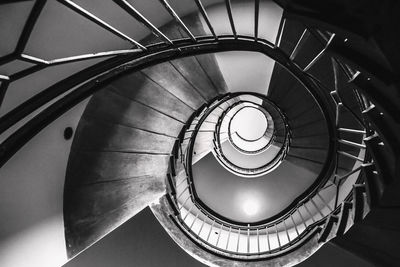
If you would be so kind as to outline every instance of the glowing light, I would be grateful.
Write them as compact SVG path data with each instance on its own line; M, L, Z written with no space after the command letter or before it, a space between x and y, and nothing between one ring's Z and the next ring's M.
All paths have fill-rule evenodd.
M245 214L249 216L253 216L257 214L259 210L259 202L258 200L253 198L254 197L247 197L242 203L242 208Z
M248 140L257 140L263 136L268 126L267 120L264 114L259 110L253 107L246 107L239 110L233 118L231 124L231 132L236 132L242 137Z

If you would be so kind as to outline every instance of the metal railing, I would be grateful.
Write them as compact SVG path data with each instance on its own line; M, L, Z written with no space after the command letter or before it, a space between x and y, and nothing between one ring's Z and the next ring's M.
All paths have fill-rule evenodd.
M175 217L180 223L186 232L202 245L216 252L229 257L249 259L277 255L301 242L307 234L321 227L329 216L338 215L341 209L341 203L352 200L353 184L363 183L362 170L367 166L373 164L363 141L367 133L373 131L348 106L341 98L337 88L331 92L332 102L336 110L334 123L338 138L336 142L345 146L349 146L356 149L358 154L350 153L341 148L335 150L335 167L333 172L316 188L306 197L301 200L284 215L279 218L265 224L245 226L225 221L198 204L198 200L194 193L193 182L190 176L190 171L186 171L187 175L181 179L186 179L187 195L181 204L179 197L175 200L180 210L184 210L184 217L180 212ZM343 116L350 116L341 114L341 108L350 111L350 115L360 124L358 128L343 128L340 123ZM332 34L325 47L302 71L308 71L324 54L335 35ZM342 165L343 158L351 159L354 163L352 168L338 175ZM347 140L342 136L343 132L362 136L358 142ZM309 77L321 88L331 87L322 84L314 76ZM190 154L186 158L186 168L190 168ZM366 110L364 103L358 103L361 112ZM208 234L202 238L201 234L206 225ZM355 90L354 94L358 99L362 98L361 93ZM197 220L201 224L200 229L194 229ZM293 51L291 57L295 61L297 51ZM191 153L189 144L185 153ZM185 210L188 200L191 204L189 208ZM300 48L301 39L294 49ZM216 125L220 127L222 121L219 119ZM212 239L212 234L215 229L216 238ZM196 139L193 131L190 139ZM332 58L333 62L339 62L336 58ZM196 211L193 216L191 215L192 209ZM334 64L334 72L338 71ZM334 86L337 86L336 77ZM199 118L196 123L202 122ZM238 236L231 241L234 235ZM352 69L348 65L346 69Z
M334 151L334 173L327 172L322 175L327 177L326 182L333 178L332 183L321 184L282 216L267 224L259 225L238 226L223 221L195 203L196 200L192 193L188 198L203 215L202 230L206 222L211 222L212 226L207 234L209 238L214 228L219 230L215 244L208 238L204 239L192 230L194 223L187 223L190 213L182 214L179 207L175 218L189 234L202 245L230 257L245 257L275 256L289 248L293 248L319 227L330 214L337 214L342 201L351 201L352 191L346 183L350 177L358 177L350 183L363 183L361 172L367 164L374 164L379 175L391 170L390 166L386 168L385 159L395 157L399 149L399 142L393 134L393 129L378 120L383 116L390 121L399 121L399 109L386 93L383 87L374 82L379 81L379 77L375 77L363 69L361 65L345 55L340 60L333 57L347 50L337 50L337 44L348 39L318 29L306 28L289 56L280 49L287 18L282 19L275 43L259 38L260 0L255 0L254 19L254 34L250 36L241 36L237 34L230 1L226 1L226 6L232 31L231 35L216 35L205 8L200 0L194 0L211 33L211 36L195 36L167 0L159 0L165 9L187 35L187 38L170 39L165 34L125 0L115 1L121 8L146 27L156 36L161 38L163 42L145 46L70 0L58 0L62 4L111 33L131 43L133 48L100 52L47 60L29 55L24 52L33 29L47 1L38 0L35 3L13 52L0 58L0 64L6 64L15 60L31 63L34 65L11 75L0 75L0 105L10 84L48 67L97 58L112 58L71 76L45 89L19 105L0 118L0 133L4 133L25 119L22 126L9 134L6 140L0 144L0 167L4 165L18 150L42 129L68 110L97 91L112 78L127 71L132 71L176 58L199 54L233 50L256 51L268 55L295 75L313 94L322 109L328 101L321 95L323 85L308 72L325 56L330 54L335 61L333 72L343 71L354 86L360 99L364 99L363 120L358 119L362 125L361 129L340 127L340 110L344 108L357 117L340 96L339 89L331 90L336 110L334 130L340 138L333 138L335 143L353 147L362 152L358 156L339 149ZM300 68L295 62L297 56L306 42L308 33L324 42L324 47L304 68ZM176 192L186 181L187 187L180 197L175 196L175 205L186 206L178 203L185 192L191 192L190 171L183 181L172 181L172 186ZM337 171L343 156L360 163L339 176ZM334 205L327 203L325 212L317 203L325 202L322 192L335 186ZM342 133L358 134L363 137L372 137L367 144L354 142L340 137ZM243 250L239 239L230 246L229 244L233 234L245 238ZM180 157L183 163L187 162L186 150L175 146L174 151L180 151ZM227 230L227 242L221 246L223 230ZM378 146L382 142L392 152L382 151ZM332 117L325 111L325 118L330 126ZM393 176L392 172L383 176L387 179ZM292 231L288 230L287 225L293 225ZM324 85L328 87L335 87L337 82L333 85ZM314 217L310 208L315 210ZM196 220L201 217L198 213Z
M248 101L239 101L234 103L229 107L220 115L215 127L214 136L214 154L219 162L228 170L239 176L249 177L255 177L263 175L275 169L285 157L290 143L290 131L287 122L285 122L284 115L271 103L269 109L274 108L275 114L279 114L273 118L277 123L284 126L284 135L279 137L283 138L282 143L278 143L275 134L272 135L270 142L263 147L255 151L250 152L239 147L235 143L232 139L229 128L230 128L230 121L228 124L228 130L222 130L228 133L228 138L231 144L239 151L250 156L253 155L258 155L270 148L270 144L272 143L278 147L280 147L273 159L267 162L262 166L255 168L244 168L232 163L224 152L222 147L221 132L221 128L228 116L228 115L233 108L242 103L253 103ZM269 101L260 97L264 101Z
M174 198L178 211L175 217L185 231L201 244L209 249L226 256L249 259L275 255L294 247L303 240L311 232L321 227L330 215L339 213L341 205L337 203L351 200L352 192L352 184L359 183L361 178L360 173L367 162L366 154L362 153L356 158L351 154L338 149L337 154L354 159L362 164L354 164L353 168L339 178L337 174L338 166L341 166L339 157L336 157L335 171L325 183L321 184L309 195L300 201L285 214L279 218L267 223L255 225L251 224L243 225L227 221L204 207L196 196L194 185L190 172L190 156L185 154L191 153L190 142L195 142L196 125L202 122L201 117L206 118L219 104L235 96L231 96L214 101L201 114L190 122L191 129L186 149L179 154L183 156L182 162L186 162L184 174L179 181L175 181L176 187L176 194ZM337 112L336 120L337 132L365 133L365 130L348 129L339 127L341 119L341 113ZM218 118L217 125L221 125L221 119L229 108L225 108ZM361 151L364 149L362 143L356 143L355 147ZM335 102L336 106L347 107L343 102ZM345 139L338 139L339 143Z

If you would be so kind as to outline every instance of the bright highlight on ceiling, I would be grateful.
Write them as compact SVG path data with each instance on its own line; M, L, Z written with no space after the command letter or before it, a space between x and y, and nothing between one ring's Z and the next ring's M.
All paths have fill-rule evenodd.
M233 118L231 122L231 131L236 132L243 138L247 140L252 141L257 140L263 136L268 126L267 118L265 116L261 111L255 108L251 107L245 107L238 111Z

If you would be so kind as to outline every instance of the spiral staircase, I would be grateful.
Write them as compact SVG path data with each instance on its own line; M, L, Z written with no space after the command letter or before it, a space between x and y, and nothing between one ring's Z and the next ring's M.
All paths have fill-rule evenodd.
M6 1L0 4L0 12L11 14L17 10L26 14L24 22L17 16L9 20L10 25L20 23L20 36L1 48L0 67L0 166L4 177L11 177L8 168L37 135L54 125L80 104L80 111L73 116L77 126L64 131L65 139L73 138L67 157L62 203L66 261L74 262L148 206L173 241L193 258L209 266L293 266L313 259L312 255L330 243L363 258L375 266L398 266L400 244L399 175L399 126L400 102L397 75L399 71L398 35L394 25L398 4L391 1L360 3L341 1L329 1L323 5L315 1L276 0L272 1L141 1L116 0L103 3L64 0L52 1L31 1ZM249 73L232 73L228 59L255 56L271 67L262 69L263 86L253 86L252 74L260 65L248 69ZM74 35L59 27L71 22ZM42 48L45 38L51 39L51 48ZM75 54L62 50L60 46L71 47ZM74 38L86 44L81 47L73 40L68 38ZM40 27L54 31L50 37ZM255 62L235 60L237 65ZM104 51L98 38L106 43ZM238 77L245 80L235 85Z

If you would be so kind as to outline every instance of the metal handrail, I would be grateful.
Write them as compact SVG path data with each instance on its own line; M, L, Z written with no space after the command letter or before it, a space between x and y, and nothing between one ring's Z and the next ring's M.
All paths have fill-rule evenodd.
M128 41L134 46L130 49L100 52L50 60L46 60L28 55L23 53L27 44L29 37L41 12L45 5L45 1L36 1L23 29L21 36L13 52L0 58L0 62L4 64L17 59L34 64L34 66L9 76L0 76L1 83L0 92L0 105L10 83L51 66L82 61L90 59L114 56L114 58L98 64L88 69L70 77L41 92L0 118L0 133L4 132L38 109L46 105L50 105L12 134L0 145L0 167L4 165L17 151L37 133L70 108L99 90L101 86L112 78L128 71L138 70L170 59L203 53L237 50L257 51L269 55L296 75L310 89L319 91L312 82L313 78L306 72L329 50L328 46L336 35L331 35L324 48L302 71L279 48L286 19L282 20L275 43L260 39L258 35L259 11L259 0L255 1L254 28L254 36L243 36L237 35L231 8L230 1L226 2L231 28L234 35L217 36L214 31L205 9L200 0L194 0L212 33L212 36L195 36L183 22L166 0L160 0L171 16L188 35L188 38L170 40L154 25L124 0L116 1L127 12L157 35L162 37L164 42L146 46L142 45L103 20L69 0L58 0L63 4L79 14L90 20L107 31ZM318 188L302 200L288 213L273 222L282 222L282 218L287 219L299 210L300 206L305 205L305 199L309 199L323 189L322 184ZM368 95L387 115L395 116L397 109L392 104L385 106L385 101ZM374 130L368 128L368 124L362 123L365 127L365 133L370 134ZM188 144L186 154L181 148L181 155L186 156L191 151ZM345 103L335 102L336 107L346 107ZM366 149L364 163L369 161L369 155ZM335 203L335 212L340 208L340 203ZM255 226L237 229L260 229ZM317 103L326 103L319 97ZM338 195L341 185L339 181L337 194ZM351 75L356 78L355 70ZM329 113L325 120L330 120ZM346 199L352 198L350 193ZM334 132L344 130L339 128ZM349 65L342 65L349 69ZM346 129L354 131L358 129ZM314 79L315 83L319 79ZM297 53L293 51L292 55Z
M299 202L298 205L287 214L269 225L276 225L283 222L286 229L286 225L285 220L290 218L292 221L293 219L292 215L297 212L301 212L298 210L302 207L307 207L305 203L310 202L318 209L313 198L317 196L326 204L326 203L322 196L318 193L325 189L325 185L321 184L315 191L306 198ZM235 227L240 231L251 231L256 232L258 237L259 230L264 226L267 230L269 226L262 225L262 227L256 226L252 226L248 225L247 227L239 227L233 224L224 222L220 222L221 227L229 227L229 231ZM218 253L240 256L246 256L248 257L256 255L260 256L260 252L256 253L240 253L228 250L228 251L212 245L206 242L208 244L202 244L218 251ZM333 208L329 208L330 210L330 214L338 214L341 205L337 203L337 200L341 186L340 181L337 187L335 204ZM315 226L319 223L323 223L328 215L324 216L320 211L321 216L320 220L314 222ZM361 168L357 166L356 170L352 170L349 174L342 178L346 179L353 173L357 173ZM351 198L351 194L352 190L350 190L346 197L343 201L347 201ZM293 240L290 240L287 230L286 232L289 242L287 245L293 244ZM363 162L367 162L369 157L366 152ZM201 205L198 205L199 209L203 212L208 215L206 210L202 209ZM358 175L357 182L362 182L361 175ZM340 118L338 118L338 113L337 111L336 124L337 126ZM211 217L214 225L216 219L215 216ZM333 102L335 105L340 104L343 106L346 106L342 103ZM274 254L274 251L269 250L268 255ZM182 220L181 224L185 227L186 223ZM338 162L336 162L335 174L337 170ZM191 232L190 227L186 229L189 233ZM352 129L345 129L348 131L357 131ZM337 128L337 131L343 131L343 129ZM362 150L363 146L357 146ZM190 153L189 148L186 153ZM303 223L306 224L302 216ZM195 141L192 140L193 136L192 134L191 142ZM220 119L217 124L220 125ZM298 230L296 226L296 231L298 234ZM191 200L195 201L195 197ZM313 228L309 226L305 228L309 229L308 227ZM191 233L194 234L196 237L196 233ZM297 237L300 237L299 233ZM278 239L280 244L279 237ZM309 212L308 207L307 210ZM338 159L335 160L338 161ZM281 248L281 246L278 247Z
M290 139L289 134L288 125L289 124L285 123L286 128L284 138L285 136L284 142L281 147L277 154L273 160L260 167L256 168L245 168L239 167L232 163L222 152L221 142L220 137L220 128L223 120L228 112L235 106L243 102L238 101L229 108L224 111L220 116L216 125L215 132L215 136L214 149L217 159L224 167L238 175L243 175L247 177L251 177L258 176L265 174L270 171L276 168L286 155L286 153L290 143ZM258 153L248 153L251 154L256 154L265 150L265 148L269 147L269 143L267 146L261 149L256 151ZM275 110L280 114L280 118L284 121L284 116L279 109ZM242 151L240 147L235 146L234 142L230 141L237 150ZM250 101L242 101L245 103ZM229 134L227 138L231 138ZM243 151L244 154L248 151Z
M299 209L307 204L304 202L298 204L294 210L279 220L269 224L270 225L254 226L239 226L222 221L218 218L210 214L199 205L196 203L196 199L190 194L192 201L200 211L213 221L213 223L218 222L221 228L224 227L231 229L236 229L239 231L250 231L254 232L259 233L260 229L267 229L278 224L282 223L286 226L285 220L293 220L292 216L295 212L299 212ZM241 253L225 250L212 245L206 242L208 247L210 247L215 250L219 250L219 253L230 253L231 255L251 257L256 255L261 256L260 252L256 253ZM274 254L275 252L279 251L285 247L289 247L297 242L301 241L301 233L293 240L289 240L290 242L284 246L280 246L276 251L270 250L268 251L268 255ZM315 221L313 225L319 225L323 223L326 217L322 216L321 220ZM191 232L191 228L187 226L183 220L181 222L188 232L194 234L196 237L196 234ZM335 214L339 213L340 207L336 207L332 212ZM190 180L188 176L187 179L190 188L192 186L192 182ZM316 226L307 226L306 228L308 232L311 229ZM312 201L315 206L315 203L310 197L308 201ZM286 233L289 238L289 235L286 228ZM188 148L186 152L187 154L190 150ZM213 107L217 106L214 102ZM199 123L200 120L195 122ZM321 198L317 191L318 196ZM298 231L296 226L296 232ZM193 142L193 139L190 141ZM179 215L178 217L179 221Z

